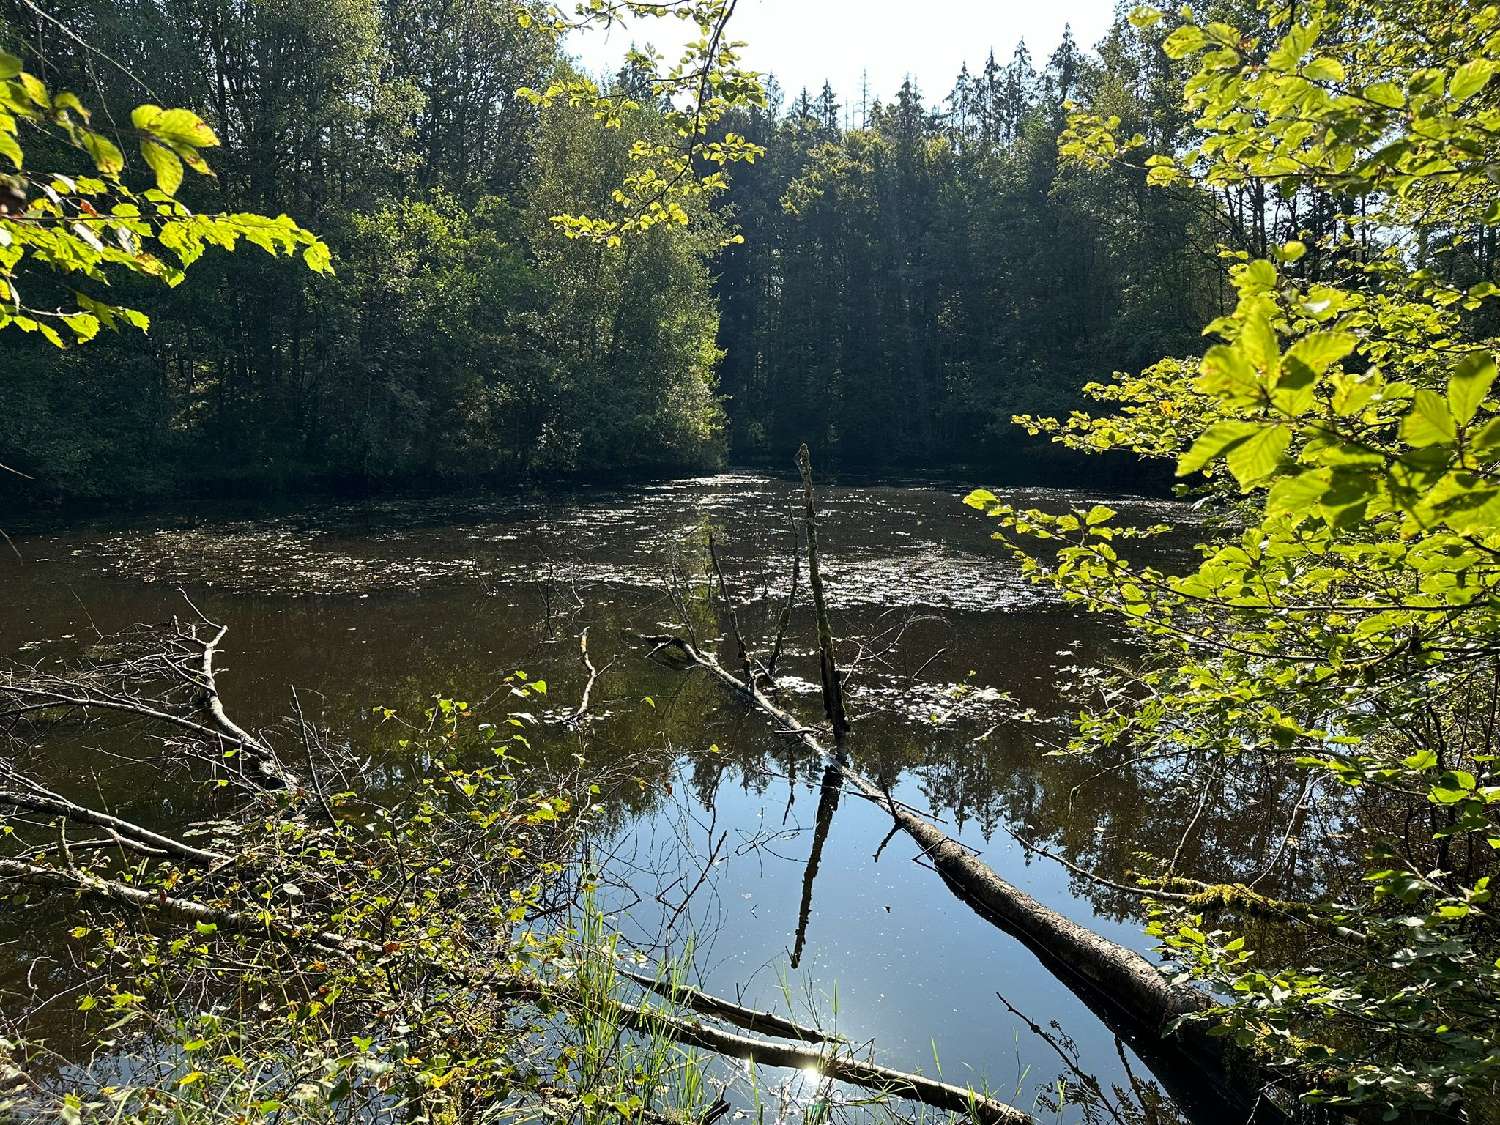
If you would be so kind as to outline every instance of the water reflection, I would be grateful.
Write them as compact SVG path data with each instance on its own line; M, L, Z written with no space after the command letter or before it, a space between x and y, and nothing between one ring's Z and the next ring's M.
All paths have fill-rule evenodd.
M1058 1070L1056 1055L995 994L1066 1027L1083 1065L1108 1085L1130 1082L1110 1024L1039 968L1031 953L958 905L874 805L841 801L837 773L809 774L803 755L706 680L644 660L629 634L689 626L702 638L723 632L707 598L673 598L662 581L673 568L702 589L706 532L713 530L744 606L739 615L748 643L766 650L786 595L786 516L795 508L795 482L742 473L612 492L345 505L226 520L182 515L129 527L47 529L16 537L25 564L1 558L0 650L32 660L76 650L135 621L164 620L181 607L178 585L233 632L220 684L244 722L270 727L284 716L291 684L318 725L343 733L375 785L399 789L415 772L373 706L418 714L436 692L481 702L517 667L548 679L549 721L571 713L589 677L577 651L584 628L598 673L585 726L546 721L534 748L537 769L584 752L605 771L605 817L592 847L611 884L618 924L646 951L680 952L694 934L696 983L763 1007L783 1008L788 993L878 1045L892 1065L930 1066L936 1050L945 1076L1024 1094ZM1123 654L1119 636L1036 592L989 540L984 520L959 504L964 487L851 487L826 490L821 533L842 658L851 665L852 763L925 812L1028 894L1124 943L1143 950L1138 901L1030 855L1007 831L1041 842L1082 868L1126 880L1143 841L1182 840L1183 867L1237 877L1260 869L1283 832L1296 789L1279 770L1205 779L1189 764L1047 757L1065 738L1067 668L1104 663ZM67 730L31 765L95 803L158 823L180 823L205 811L110 755L130 752L137 730ZM810 720L818 716L816 643L806 606L800 604L779 670L782 700ZM1110 501L1126 518L1149 524L1175 515L1169 505L1125 498ZM1291 850L1284 879L1291 890L1324 876L1317 861ZM1027 489L1007 498L1020 505L1091 504L1096 497ZM1187 828L1206 785L1233 811ZM18 948L50 957L44 929Z
M811 849L802 878L802 892L795 938L790 960L791 969L799 968L806 941L808 927L812 911L813 890L825 845L840 799L843 779L842 770L837 764L830 764L825 768L820 786L820 794Z

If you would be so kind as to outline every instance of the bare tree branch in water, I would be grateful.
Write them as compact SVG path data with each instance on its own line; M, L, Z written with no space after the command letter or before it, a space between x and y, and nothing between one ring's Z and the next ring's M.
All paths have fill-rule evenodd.
M156 856L170 856L189 863L212 865L227 862L228 857L215 851L199 848L172 837L142 827L129 821L86 807L65 798L15 768L12 764L0 762L0 782L7 787L0 791L0 807L36 812L103 829L116 845Z
M65 667L15 666L0 670L0 717L32 717L46 711L79 712L86 720L99 713L138 717L174 732L164 743L176 756L204 761L253 789L293 788L298 783L266 739L248 731L229 715L219 689L216 661L228 629L199 615L200 621L185 623L176 618L166 627L138 629L99 646L114 659L83 659Z
M1201 991L1172 982L1144 957L1099 935L1047 907L1000 877L976 856L921 815L896 803L887 789L848 765L844 736L848 729L842 703L842 682L832 656L833 643L818 560L810 459L805 445L799 452L809 536L809 571L818 626L825 712L833 732L833 748L826 748L818 733L765 695L751 676L737 678L691 639L671 634L641 635L653 657L670 651L709 675L765 715L780 732L794 738L824 764L839 767L855 792L888 810L896 824L913 839L949 887L980 914L1021 939L1091 1006L1102 1006L1152 1036L1163 1035L1162 1051L1174 1057L1181 1073L1205 1080L1215 1097L1258 1120L1279 1121L1284 1113L1264 1096L1275 1077L1257 1067L1249 1067L1231 1045L1207 1035L1204 1025L1183 1019L1213 1006L1213 999Z

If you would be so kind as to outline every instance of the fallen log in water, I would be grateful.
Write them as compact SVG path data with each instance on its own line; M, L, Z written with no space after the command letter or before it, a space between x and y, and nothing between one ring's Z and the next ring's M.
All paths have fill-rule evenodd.
M682 1044L766 1066L795 1069L859 1086L883 1096L908 1100L961 1114L985 1125L1037 1125L1036 1119L1023 1111L965 1087L841 1054L843 1043L765 1012L758 1012L693 988L672 987L626 970L622 974L650 991L662 993L678 1005L724 1021L817 1045L804 1046L743 1035L714 1026L694 1016L620 1000L591 998L590 1003L606 1005L621 1025L646 1035L660 1034ZM383 959L392 955L388 946L306 925L291 925L230 909L214 908L158 890L134 886L74 868L63 869L0 857L0 880L30 885L189 924L199 924L293 946L304 946L352 959ZM470 974L446 965L429 966L469 988L554 1006L575 1006L581 1002L568 980L552 981L513 972Z
M997 927L1018 938L1109 1027L1146 1059L1176 1101L1201 1113L1228 1110L1240 1121L1266 1123L1287 1121L1287 1114L1266 1096L1275 1084L1226 1040L1210 1036L1206 1027L1183 1018L1213 1007L1214 1000L1201 990L1172 982L1142 955L1103 937L1046 906L1007 881L914 809L895 800L886 788L850 767L845 742L849 730L818 554L817 517L809 449L804 443L798 450L797 463L802 485L811 594L818 637L824 710L833 735L833 748L824 747L819 735L762 692L752 676L737 678L692 641L673 635L640 635L637 639L652 644L652 656L672 649L769 717L782 734L793 737L819 758L830 774L840 774L862 796L884 807L899 828L914 840L954 894Z
M855 1085L895 1098L915 1101L962 1115L985 1125L1036 1125L1036 1119L1023 1111L963 1086L916 1074L902 1072L870 1062L780 1042L774 1042L728 1032L698 1021L670 1015L657 1010L621 1003L617 1006L623 1022L646 1035L659 1029L678 1042L763 1065L795 1069Z
M1072 990L1149 1061L1158 1061L1157 1074L1175 1097L1186 1103L1229 1105L1242 1121L1272 1122L1286 1119L1284 1113L1264 1096L1267 1084L1256 1079L1224 1040L1208 1036L1199 1025L1177 1025L1179 1018L1212 1007L1213 999L1197 989L1173 983L1142 955L1107 939L1050 908L1008 882L927 819L892 799L879 784L847 765L819 736L752 683L746 683L693 643L673 634L637 635L655 653L671 649L765 714L782 733L797 740L827 766L837 769L856 792L884 808L902 831L914 840L953 892L988 920L1024 942Z

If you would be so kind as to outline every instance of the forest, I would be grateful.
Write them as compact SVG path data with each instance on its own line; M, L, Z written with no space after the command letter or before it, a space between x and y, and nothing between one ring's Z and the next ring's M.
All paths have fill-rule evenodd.
M1500 388L1500 6L1412 0L1196 0L1174 11L1120 6L1098 42L982 46L948 0L901 10L900 32L962 35L985 55L938 90L798 90L750 67L729 0L0 0L0 1121L172 1125L371 1123L1162 1125L1500 1124ZM579 36L628 29L640 43L602 75L580 64Z
M1139 173L1061 167L1057 143L1071 103L1122 117L1165 153L1184 140L1189 119L1178 104L1183 70L1159 51L1159 35L1121 20L1095 52L1066 39L1035 65L1023 44L1003 66L994 57L933 102L909 83L895 91L783 96L771 75L763 104L733 108L716 126L765 149L765 158L738 166L727 190L697 199L691 225L660 227L615 254L553 237L552 215L607 206L631 144L662 129L642 63L606 77L605 91L638 102L623 128L604 128L578 107L527 105L513 91L569 78L567 55L519 26L511 2L347 3L238 7L85 4L57 13L97 55L23 6L12 24L13 47L37 59L39 76L61 89L91 89L116 120L146 96L163 104L211 108L222 145L214 179L192 177L183 195L198 209L292 214L331 247L331 276L256 256L211 257L153 307L151 332L109 335L85 350L14 355L0 406L0 459L41 484L0 483L13 499L143 498L217 491L260 494L319 484L349 488L661 473L776 460L805 439L833 466L913 469L1012 464L1039 454L1009 422L1011 413L1068 411L1089 378L1187 352L1226 298L1217 240L1252 247L1267 231L1220 229L1217 218L1251 212L1234 199L1216 216L1188 198L1147 190Z

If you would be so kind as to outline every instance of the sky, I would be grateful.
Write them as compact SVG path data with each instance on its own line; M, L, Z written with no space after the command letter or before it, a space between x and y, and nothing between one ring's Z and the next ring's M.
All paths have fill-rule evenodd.
M931 105L948 93L962 63L979 71L992 47L1003 64L1018 41L1024 39L1038 65L1051 53L1069 22L1079 43L1087 49L1103 36L1113 18L1112 0L740 0L731 27L732 38L748 42L743 55L747 66L775 74L791 100L805 86L814 94L830 79L844 106L858 106L863 71L868 71L871 96L888 99L910 75ZM569 44L587 69L596 72L617 67L631 41L652 42L673 60L684 39L674 20L646 20L627 28L576 35Z

